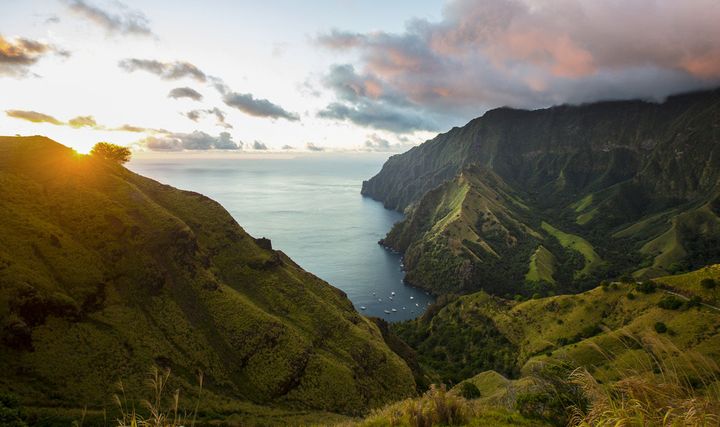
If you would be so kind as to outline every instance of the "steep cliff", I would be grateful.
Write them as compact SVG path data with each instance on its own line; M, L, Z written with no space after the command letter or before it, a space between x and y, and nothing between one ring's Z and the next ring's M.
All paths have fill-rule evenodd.
M500 108L388 160L378 175L363 183L363 194L383 202L387 207L407 212L407 217L389 233L382 243L406 253L409 282L440 293L473 291L481 288L500 294L567 291L585 289L598 279L633 271L636 275L652 276L695 268L720 260L720 89L669 97L663 104L638 101L606 102L577 106L561 106L533 111Z

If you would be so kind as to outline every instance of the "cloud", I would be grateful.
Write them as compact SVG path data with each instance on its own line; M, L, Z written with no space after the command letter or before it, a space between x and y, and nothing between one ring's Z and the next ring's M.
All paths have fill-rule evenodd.
M218 150L237 150L242 148L243 142L234 142L232 136L227 132L222 132L217 136L213 136L201 131L195 131L191 133L168 133L157 135L149 136L139 141L138 144L152 151L174 151L191 150L189 151L217 149Z
M326 109L325 116L343 117L365 126L380 128L370 119L376 106L395 113L407 109L444 127L464 122L488 109L505 105L532 109L553 104L587 102L601 99L662 98L672 93L720 85L720 2L713 0L640 0L631 2L583 0L538 1L532 0L456 0L447 3L440 21L411 20L402 32L355 33L335 30L316 38L319 44L331 50L352 51L359 58L353 66L343 65L331 67L322 82L345 108L332 105Z
M10 117L35 123L47 123L55 125L63 125L64 123L52 116L34 111L18 110L6 110L6 115Z
M126 124L115 128L112 128L107 130L118 131L136 133L167 133L167 130L159 129L149 128L137 126Z
M192 110L184 114L186 117L195 122L199 121L200 118L204 115L204 111L202 110Z
M265 99L254 98L253 94L244 94L233 92L228 92L223 95L223 100L226 105L237 109L251 116L273 118L277 119L282 118L291 121L298 121L299 117L297 114L288 112L283 108Z
M318 146L311 142L309 142L305 144L305 148L310 151L317 152L321 152L325 150L325 148L320 146Z
M110 34L116 34L146 36L152 36L153 34L146 16L140 12L130 10L120 2L115 3L121 10L114 14L103 9L84 0L65 0L71 11L84 18L103 28Z
M77 117L70 119L67 124L72 127L77 128L86 127L97 128L98 125L93 116L77 116Z
M318 112L318 117L327 119L346 120L361 126L401 133L411 132L421 130L437 130L437 126L430 118L416 112L411 109L402 109L381 103L363 102L359 102L353 105L349 105L338 103L331 103L324 109Z
M192 110L184 114L189 119L196 122L205 116L209 114L214 115L216 119L216 124L223 127L228 129L232 129L234 127L232 125L226 122L226 116L225 112L216 107L210 109Z
M281 147L282 150L290 150L294 149L294 147L286 144Z
M363 146L363 151L382 152L403 152L415 145L413 144L409 144L407 138L399 138L400 143L392 143L386 139L374 134L373 134L368 137Z
M203 95L197 91L191 88L187 87L179 87L173 89L169 92L168 97L176 99L183 98L188 98L197 101L203 100Z
M197 67L191 63L182 61L168 62L162 62L155 60L132 58L122 60L118 63L119 67L128 72L133 72L137 70L141 70L155 74L166 80L176 80L187 77L192 78L200 82L205 82L207 78L206 74Z
M252 148L255 150L268 150L268 149L267 145L259 141L255 140L253 143Z
M9 40L0 35L0 76L4 75L16 77L22 77L28 74L29 67L35 64L42 58L52 53L66 57L70 55L69 52L59 49L52 45L37 41L25 38L16 38L13 40Z
M168 133L167 130L142 127L125 124L119 127L108 127L97 123L93 116L78 116L71 119L66 122L60 120L50 115L34 111L22 110L6 110L6 116L35 123L47 123L58 126L67 126L75 128L87 127L97 130L116 131L138 133Z

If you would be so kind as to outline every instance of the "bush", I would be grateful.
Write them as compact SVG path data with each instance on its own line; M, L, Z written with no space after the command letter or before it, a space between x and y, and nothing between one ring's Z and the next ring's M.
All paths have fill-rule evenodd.
M21 409L18 400L12 395L4 393L0 393L0 425L7 427L26 427L27 425L23 420Z
M708 289L714 289L717 285L716 281L710 278L705 278L707 279L703 279L700 283L703 288Z
M666 325L662 322L656 322L654 326L655 331L659 333L663 333L667 332L668 329Z
M650 281L645 281L638 283L636 286L637 291L638 291L645 294L649 294L655 292L657 288L657 286L654 282Z
M572 415L570 408L574 407L583 410L587 407L588 401L580 386L569 381L568 378L573 370L568 364L555 364L547 363L534 368L532 375L534 386L529 392L518 394L515 404L516 408L523 416L545 420L557 425L567 425Z
M459 394L466 399L476 399L481 397L481 393L477 386L470 382L466 381L461 383L459 388L460 388Z
M668 310L676 310L680 309L683 305L683 301L676 297L672 296L666 296L661 299L658 303L658 307Z
M635 298L635 294L631 293L633 292L628 292L626 296L628 300L634 300Z

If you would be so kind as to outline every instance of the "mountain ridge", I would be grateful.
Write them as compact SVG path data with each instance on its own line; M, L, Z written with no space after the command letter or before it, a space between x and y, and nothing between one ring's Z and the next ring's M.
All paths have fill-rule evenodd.
M113 382L123 379L129 392L143 390L143 381L152 365L173 369L174 385L192 391L197 387L195 372L203 371L207 411L245 411L247 406L355 414L416 392L412 373L403 360L388 348L376 324L357 313L345 294L299 267L282 252L273 250L269 240L251 238L219 204L200 194L178 190L136 174L112 162L79 154L45 137L0 137L0 236L0 315L0 368L4 373L0 385L27 406L112 408Z
M642 277L652 277L720 261L720 252L711 250L720 237L718 201L720 194L720 89L672 96L663 102L617 101L533 110L497 109L388 160L379 173L363 183L362 194L382 202L386 207L406 212L406 218L392 229L382 243L405 254L409 283L438 293L469 292L491 286L491 292L503 295L577 291L586 289L598 280L630 272ZM463 201L461 211L477 211L459 227L474 230L476 238L457 233L457 220L451 228L430 213L429 207L439 208L445 192L462 185L468 176L475 176L476 187L501 188L502 194L491 194L490 190L473 193ZM562 279L528 280L528 286L518 286L530 269L530 257L543 245L564 268L555 269ZM505 241L493 241L495 230L514 227L520 221L521 227L507 233ZM591 270L580 266L579 258L596 259ZM499 255L498 259L477 257L478 250ZM523 261L505 259L519 251L523 252ZM448 271L439 275L429 273L444 268ZM488 202L495 197L495 208Z

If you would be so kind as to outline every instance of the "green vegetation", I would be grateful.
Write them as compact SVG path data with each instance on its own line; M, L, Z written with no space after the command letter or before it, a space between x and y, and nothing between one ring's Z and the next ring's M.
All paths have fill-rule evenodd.
M619 369L640 369L635 361L638 343L642 342L648 331L657 330L656 323L662 323L666 328L670 344L711 359L720 357L720 311L701 305L712 301L700 283L705 278L720 279L720 266L713 266L684 275L658 278L656 283L662 283L662 290L653 280L636 284L610 283L576 295L562 295L516 302L499 298L480 292L460 297L423 318L393 325L393 330L417 351L417 358L432 383L458 384L485 370L493 370L511 379L526 375L535 363L551 360L572 361L575 366L592 367L594 376L600 381L618 381ZM677 369L689 369L683 355L679 353L672 357ZM460 337L467 350L451 346L455 337ZM493 393L482 389L481 383L475 383L484 397ZM666 292L679 292L687 296L686 300Z
M584 239L578 236L560 231L546 222L542 222L542 229L555 238L556 238L563 247L579 252L585 259L584 267L577 274L588 274L603 261L595 251L592 245Z
M628 101L526 111L504 108L493 110L459 128L455 128L407 152L389 159L378 174L364 183L362 193L407 214L405 219L393 228L383 243L406 254L409 282L437 293L470 293L481 289L496 295L529 295L585 291L602 279L611 279L625 273L644 279L694 270L720 261L720 152L714 119L720 112L720 89L671 97L662 104Z
M525 278L527 281L536 282L544 281L550 283L555 283L554 275L555 273L555 266L556 260L553 254L547 250L544 246L540 245L530 258L530 268Z
M264 240L251 238L220 205L197 193L180 191L132 173L115 162L79 154L46 138L4 138L0 138L0 329L0 389L16 396L28 419L47 420L73 418L87 406L87 417L114 417L113 384L122 377L127 394L138 395L144 390L143 382L150 367L171 368L174 374L167 387L183 390L182 396L197 395L196 370L204 372L203 404L199 415L208 418L244 414L242 419L264 419L323 412L354 414L415 394L415 381L406 363L386 346L378 326L355 311L345 294L303 270Z
M127 163L131 158L132 154L129 148L105 142L96 143L91 150L90 155L106 159L122 164Z

